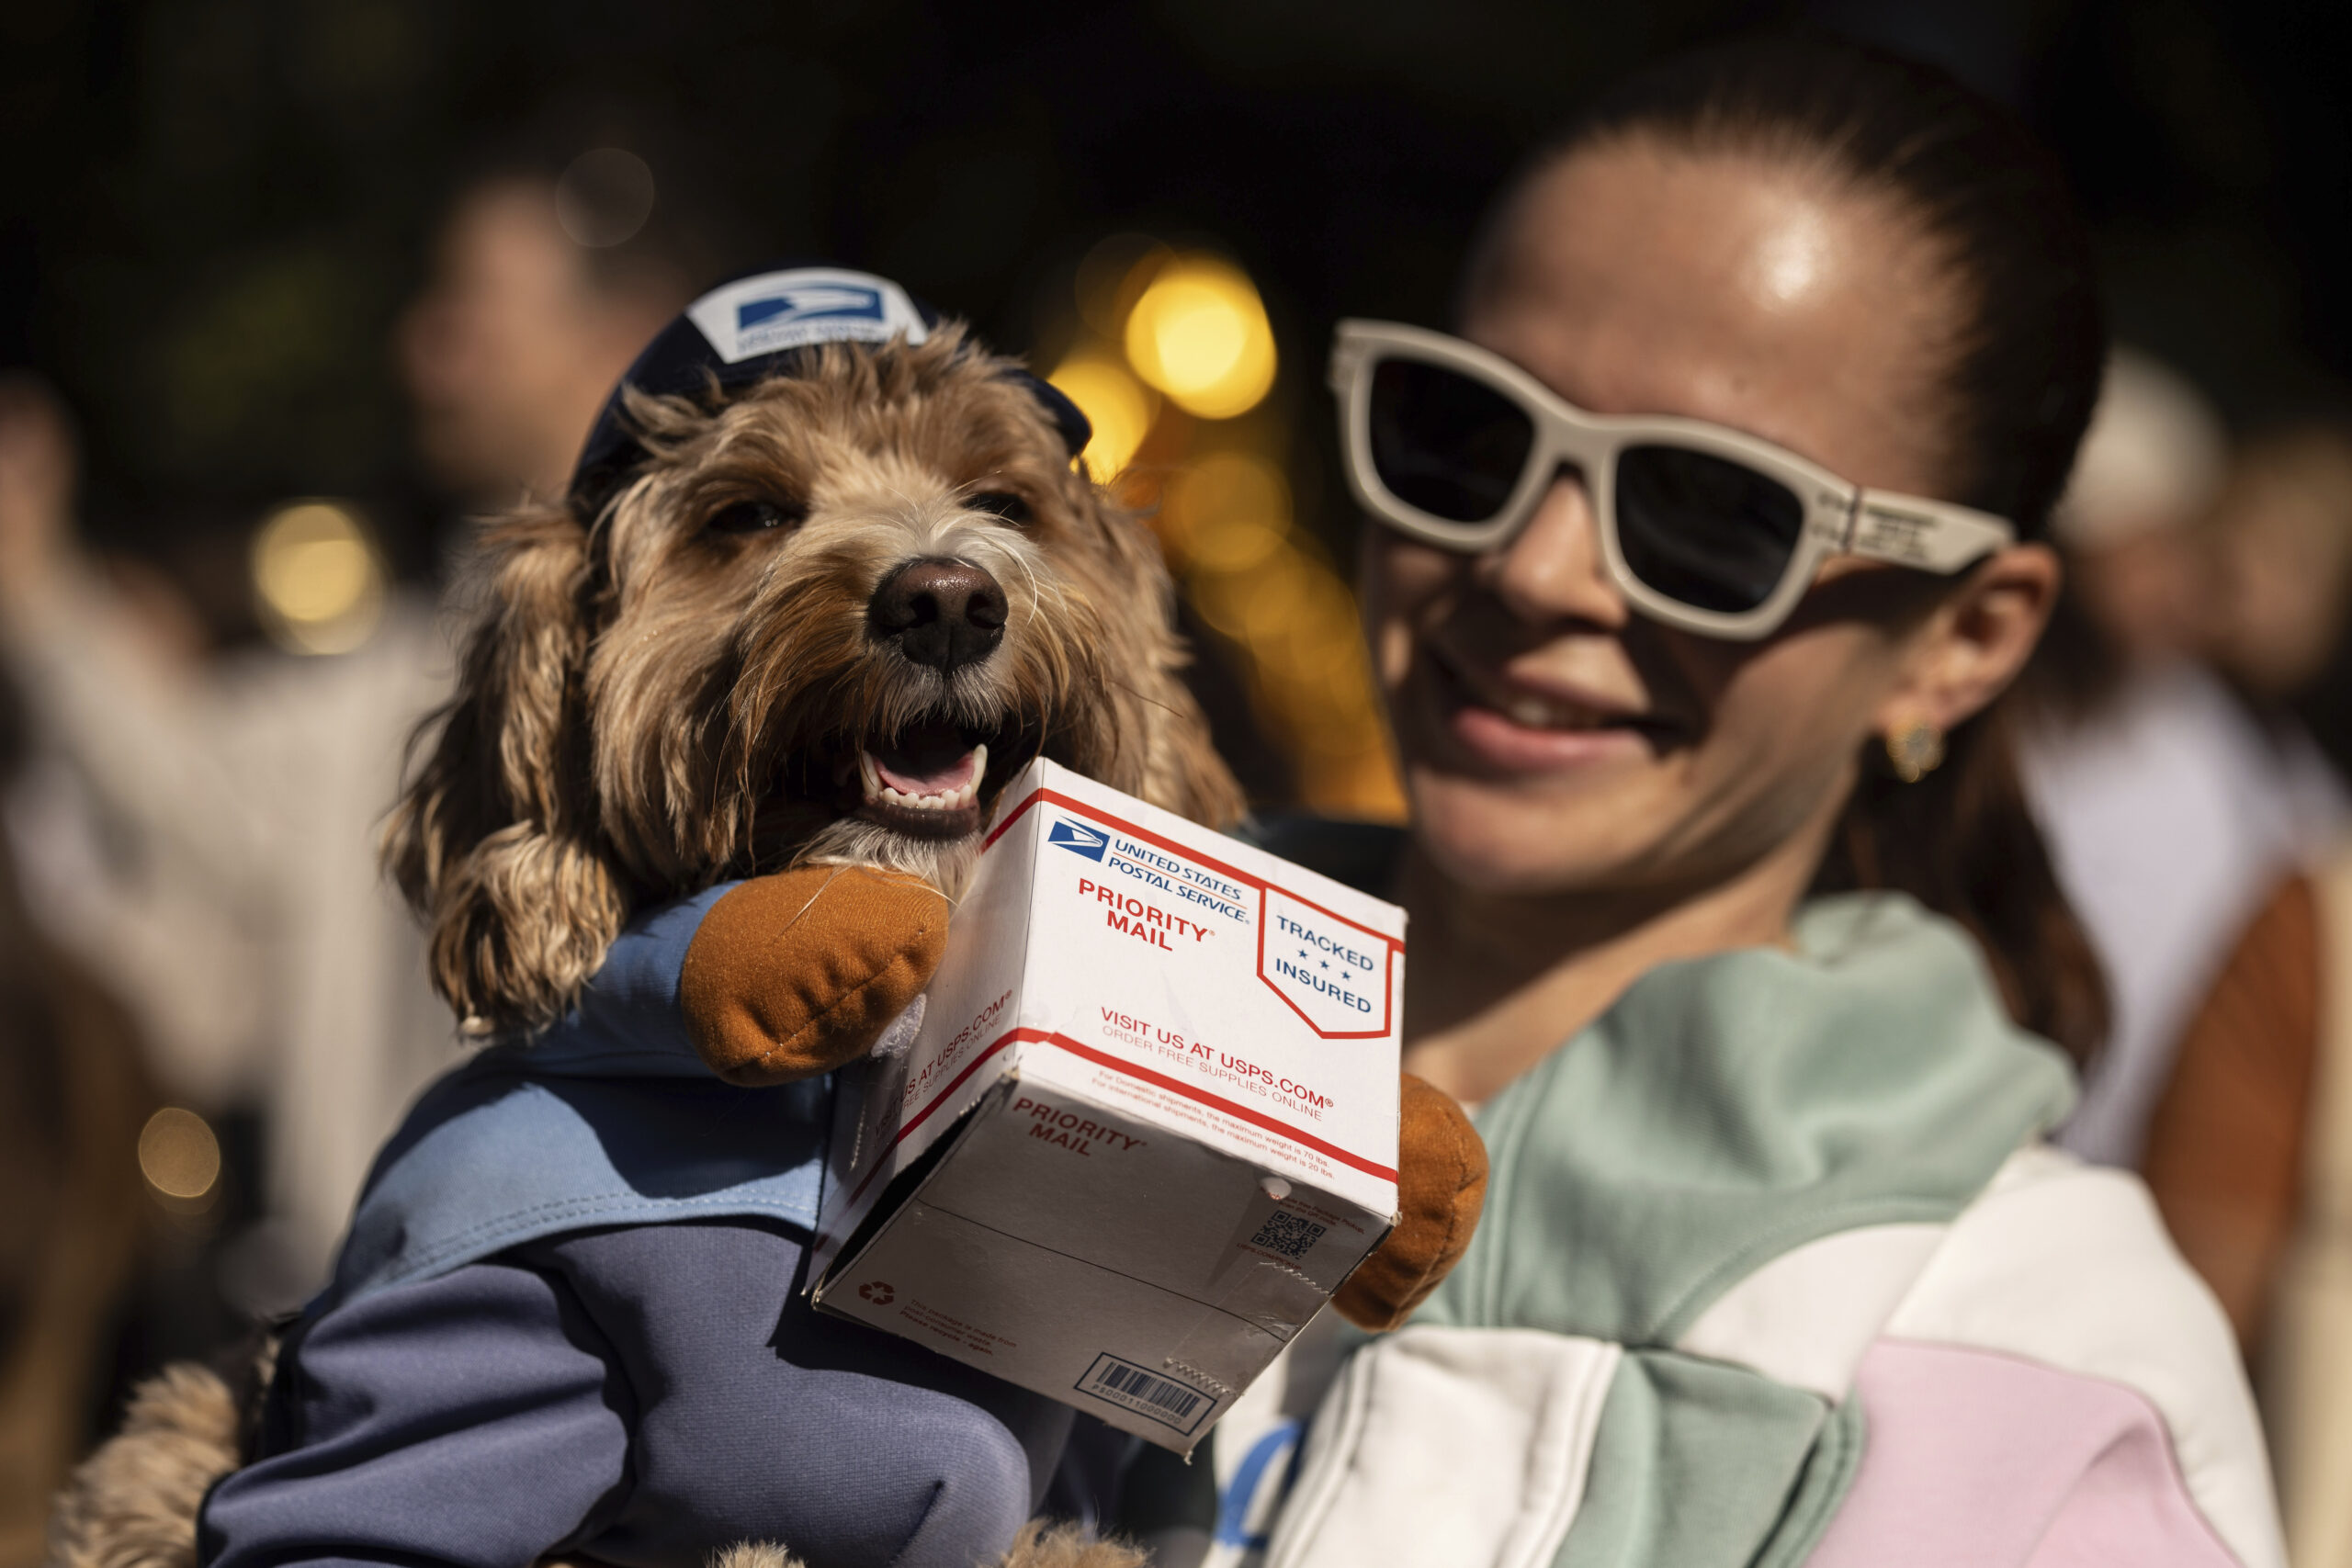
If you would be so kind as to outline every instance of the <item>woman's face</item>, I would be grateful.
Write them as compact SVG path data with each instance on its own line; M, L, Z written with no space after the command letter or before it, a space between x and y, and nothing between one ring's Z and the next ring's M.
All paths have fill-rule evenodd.
M1563 472L1528 527L1509 547L1476 558L1447 553L1372 528L1363 565L1368 635L1395 722L1422 845L1458 883L1497 893L1675 890L1714 885L1801 838L1815 854L1869 736L1905 721L1937 579L1834 558L1788 626L1758 644L1719 641L1657 626L1634 615L1601 570L1588 496L1574 472ZM1468 300L1462 335L1520 364L1586 411L1694 416L1766 438L1867 487L1936 496L1948 487L1937 382L1953 299L1933 253L1884 205L1759 160L1669 152L1639 141L1574 153L1527 187Z

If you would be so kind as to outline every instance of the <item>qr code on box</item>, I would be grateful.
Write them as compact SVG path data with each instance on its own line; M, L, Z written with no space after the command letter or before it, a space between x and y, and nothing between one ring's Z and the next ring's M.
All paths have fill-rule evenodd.
M1274 1252L1295 1260L1306 1255L1326 1233L1327 1227L1295 1215L1278 1211L1271 1214L1253 1237L1250 1245Z

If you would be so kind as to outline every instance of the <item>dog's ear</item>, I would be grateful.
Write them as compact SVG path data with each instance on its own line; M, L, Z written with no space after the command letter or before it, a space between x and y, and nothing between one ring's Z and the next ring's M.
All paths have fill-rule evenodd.
M1197 822L1224 829L1247 814L1247 799L1237 779L1212 743L1208 724L1193 694L1176 675L1190 657L1170 625L1164 630L1170 662L1161 671L1158 693L1148 697L1147 721L1148 748L1142 797Z
M1114 739L1122 761L1116 785L1198 823L1223 829L1246 814L1247 797L1212 741L1206 717L1180 675L1192 657L1175 629L1175 590L1157 540L1135 514L1081 479L1097 526L1107 545L1120 592L1108 597L1102 618L1105 640L1103 669L1124 689L1115 705L1121 723L1136 731ZM1139 734L1140 755L1133 749Z
M519 513L492 527L485 542L488 594L463 651L455 695L416 732L403 793L387 826L383 863L427 926L434 983L471 1034L536 1028L560 1016L598 965L626 917L625 889L600 840L589 773L582 678L590 634L591 566L587 534L568 511L553 507Z

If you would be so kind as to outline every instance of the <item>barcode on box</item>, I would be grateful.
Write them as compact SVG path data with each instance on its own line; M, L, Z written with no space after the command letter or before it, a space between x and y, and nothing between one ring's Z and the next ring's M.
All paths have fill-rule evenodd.
M1326 1233L1327 1227L1297 1216L1278 1211L1270 1215L1252 1238L1250 1245L1277 1253L1295 1261L1305 1256Z
M1192 1432L1216 1404L1205 1393L1104 1353L1100 1355L1077 1386L1080 1392L1112 1402L1186 1434Z

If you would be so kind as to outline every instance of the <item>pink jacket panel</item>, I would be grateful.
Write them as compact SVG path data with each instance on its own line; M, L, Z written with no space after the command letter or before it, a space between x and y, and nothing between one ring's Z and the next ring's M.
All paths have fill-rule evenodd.
M2188 1497L2161 1415L2143 1395L2124 1387L1987 1350L1883 1339L1864 1355L1853 1396L1863 1400L1865 1447L1854 1486L1809 1562L1815 1568L2069 1568L2132 1562L2139 1568L2240 1568Z

